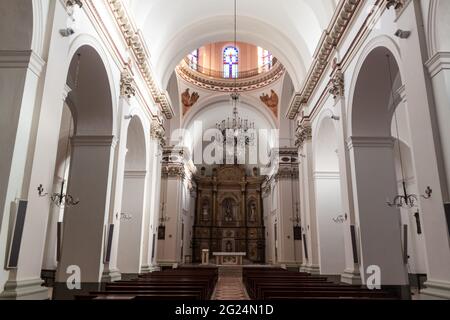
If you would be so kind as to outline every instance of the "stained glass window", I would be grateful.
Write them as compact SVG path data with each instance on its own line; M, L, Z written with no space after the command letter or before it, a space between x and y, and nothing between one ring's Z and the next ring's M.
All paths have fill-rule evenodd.
M224 63L223 61L224 69L224 78L233 78L233 79L238 77L238 68L239 60L238 49L234 47L226 47L224 51Z
M199 50L197 49L193 51L188 55L190 66L191 68L195 70L198 70L198 66Z

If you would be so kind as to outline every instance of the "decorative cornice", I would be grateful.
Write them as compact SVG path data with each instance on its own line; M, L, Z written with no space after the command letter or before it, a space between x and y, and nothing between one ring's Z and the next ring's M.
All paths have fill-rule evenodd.
M159 88L158 87L154 78L144 40L142 38L140 33L131 22L131 18L129 17L121 0L108 0L108 3L112 11L123 36L131 51L135 56L140 71L155 102L155 103L159 104L163 113L167 119L171 119L174 115L170 100L167 93Z
M309 99L316 88L326 68L330 62L330 58L334 49L339 45L343 35L359 6L363 2L360 0L344 0L337 17L332 23L328 29L324 32L313 62L302 90L291 102L287 115L289 119L293 120L297 115L302 105L308 103Z

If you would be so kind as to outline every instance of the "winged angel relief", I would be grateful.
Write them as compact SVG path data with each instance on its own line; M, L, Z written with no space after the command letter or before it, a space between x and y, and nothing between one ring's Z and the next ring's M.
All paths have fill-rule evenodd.
M195 103L199 100L200 96L197 92L193 92L191 95L189 89L186 89L181 95L184 113L185 114L191 107L195 105Z
M276 118L278 114L278 110L279 98L277 94L274 90L271 90L271 95L264 94L260 97L261 101L275 114Z

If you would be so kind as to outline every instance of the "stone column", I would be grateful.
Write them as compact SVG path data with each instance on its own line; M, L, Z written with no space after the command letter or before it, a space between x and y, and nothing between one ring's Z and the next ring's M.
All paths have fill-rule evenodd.
M121 220L119 248L118 249L118 259L117 263L121 273L128 274L137 274L141 273L144 234L144 199L146 192L146 181L147 171L125 171L123 186L126 191L123 196L122 209L123 216Z
M304 124L301 128L300 126L298 133L300 137L301 163L301 183L300 193L303 200L302 211L304 234L307 241L308 257L306 266L302 267L302 271L314 274L320 274L317 226L314 180L314 164L312 144L312 130L310 124Z
M355 217L352 185L350 160L349 151L347 147L347 128L348 118L346 110L346 101L344 95L344 76L338 68L335 75L335 79L341 80L333 82L339 84L337 88L335 99L335 112L339 119L337 123L338 134L337 138L339 165L340 187L342 213L346 218L343 225L344 231L345 263L345 268L344 272L341 276L341 281L345 283L357 285L361 283L361 278L359 270L359 263L355 263L353 253L353 249L351 231L351 226L355 224Z
M394 139L385 137L351 137L348 145L350 152L352 167L353 188L355 203L356 222L358 226L361 267L360 267L363 283L367 281L370 272L369 267L376 266L381 269L381 285L404 286L408 284L407 270L403 258L401 235L400 213L398 209L389 207L385 201L397 194L397 186L394 159ZM373 176L376 171L376 177Z
M76 206L66 208L64 223L63 250L56 278L58 283L65 283L70 275L66 273L69 267L76 266L81 270L81 283L99 283L102 278L106 250L105 246L108 233L108 226L112 176L114 156L114 150L116 146L116 139L111 136L75 136L72 141L72 150L71 167L67 193L80 200L80 203Z
M111 199L109 218L109 224L114 224L114 230L110 262L105 264L104 272L102 278L102 282L110 282L120 280L121 276L117 265L120 230L122 206L125 163L127 151L127 141L129 120L125 120L125 115L129 114L130 107L130 101L128 97L124 95L121 95L118 106L119 128L117 134L119 138L117 146L115 149L114 159L115 158L113 170L112 196Z
M442 99L437 97L437 108L434 109L433 94L429 77L423 68L405 67L403 73L407 99L407 113L412 143L412 155L417 181L418 190L424 194L428 186L433 190L432 197L427 200L421 198L419 205L422 215L428 273L428 279L424 293L450 299L450 251L449 232L445 215L444 201L448 201L448 189L446 178L440 171L440 163L438 159L440 148L437 138L439 134L438 126L440 123L440 134L445 137L442 141L442 149L447 168L449 161L445 157L448 153L448 136L445 135L448 130L448 123L443 124L444 118L436 120L436 110L438 116L445 117L448 112L442 108ZM399 41L400 48L402 55L402 62L404 66L421 66L426 62L427 56L421 11L419 2L411 1L406 6L397 20L398 28L411 31L410 38Z

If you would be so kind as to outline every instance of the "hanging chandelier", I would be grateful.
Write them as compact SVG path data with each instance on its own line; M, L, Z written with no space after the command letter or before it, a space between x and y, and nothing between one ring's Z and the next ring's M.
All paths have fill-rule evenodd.
M225 145L231 145L241 147L237 149L238 154L243 147L253 145L255 137L254 131L255 127L255 123L246 119L240 118L238 108L240 104L240 95L237 86L237 76L234 76L234 87L233 91L230 95L230 101L233 112L232 118L228 118L216 123L216 128L220 133L216 138L217 141L221 142ZM234 0L234 47L237 48L237 0Z

